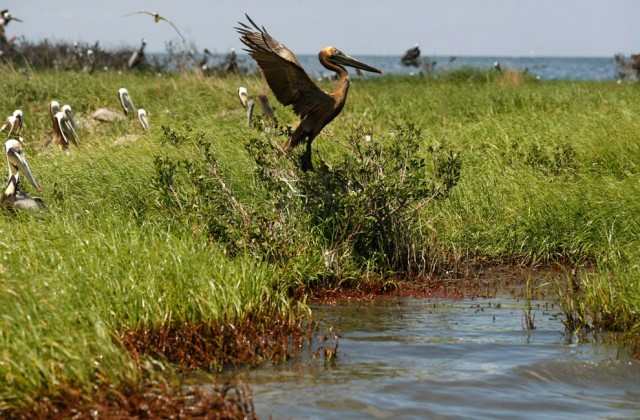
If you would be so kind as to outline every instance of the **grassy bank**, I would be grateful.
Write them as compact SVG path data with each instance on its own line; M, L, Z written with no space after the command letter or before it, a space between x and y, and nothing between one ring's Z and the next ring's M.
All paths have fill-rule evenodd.
M42 398L79 390L90 397L95 391L143 382L161 371L158 366L217 369L228 363L250 363L285 358L309 311L301 298L313 287L334 287L337 283L384 280L394 271L436 275L470 260L494 263L559 264L570 269L598 268L597 273L585 276L578 292L564 294L567 308L573 308L573 325L638 333L638 223L640 219L638 85L605 83L540 82L521 77L462 71L439 79L381 77L354 81L344 112L314 142L314 159L319 175L303 175L271 145L284 142L283 126L298 124L295 116L269 96L282 126L267 129L257 110L258 127L247 127L235 90L243 84L253 96L269 90L260 78L203 78L196 75L41 73L26 74L3 69L1 116L19 108L25 112L24 139L33 146L25 151L49 209L39 214L3 214L0 218L1 247L0 336L0 411L27 406ZM39 150L38 145L50 128L47 103L54 99L73 106L77 120L86 120L99 107L118 109L116 91L127 86L135 104L147 110L153 128L145 135L135 120L81 128L81 145L68 158L52 146ZM385 176L349 178L349 174L372 169ZM118 137L135 132L142 137L115 147ZM395 241L369 232L385 228ZM397 144L426 160L412 160ZM392 158L405 159L399 167L387 163ZM361 159L353 159L352 150L362 151Z

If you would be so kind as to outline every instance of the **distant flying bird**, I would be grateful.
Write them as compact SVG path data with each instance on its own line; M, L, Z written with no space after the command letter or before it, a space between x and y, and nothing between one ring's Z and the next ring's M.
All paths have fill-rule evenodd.
M133 52L129 59L127 64L129 69L139 68L145 59L144 50L147 43L147 39L143 38L141 42L141 46L138 50Z
M249 17L245 15L253 27L240 22L241 27L235 29L241 34L241 41L248 47L246 50L257 63L260 70L278 101L284 105L292 105L295 113L302 118L291 138L284 144L284 149L288 151L306 139L307 147L302 157L301 166L303 170L313 169L311 158L311 144L325 126L331 122L341 111L346 101L349 85L348 71L342 66L349 66L371 72L382 73L381 71L354 59L332 46L326 47L319 52L319 62L329 70L336 72L339 78L337 87L332 92L325 92L318 88L303 69L293 53L281 43L270 36L264 28L260 29Z
M161 21L164 21L170 24L174 29L183 41L186 42L185 38L182 35L178 29L173 22L157 13L148 11L141 10L141 11L136 12L125 15L126 16L130 16L136 14L146 14L154 17L155 24Z
M118 92L118 97L121 105L125 114L125 115L129 116L129 114L135 114L137 111L130 98L128 90L125 88L120 88Z
M149 123L147 114L145 110L141 108L137 110L138 119L142 127L145 131L149 131Z
M23 192L18 190L18 184L20 173L24 174L38 192L42 191L31 171L25 157L23 148L19 141L10 138L5 144L5 152L7 159L9 170L9 178L0 203L3 208L10 210L34 210L45 207L43 201L38 198L33 198Z
M401 59L401 63L407 66L418 66L418 59L420 56L421 50L420 52L419 44L416 43L415 47L412 48L406 51Z
M247 108L248 97L248 93L246 88L241 86L242 87L239 87L237 92L238 94L239 99L243 107Z

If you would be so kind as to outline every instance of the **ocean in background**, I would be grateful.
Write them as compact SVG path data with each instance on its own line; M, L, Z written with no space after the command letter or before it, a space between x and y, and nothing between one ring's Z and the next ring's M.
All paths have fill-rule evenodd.
M613 57L512 57L457 57L452 61L450 57L440 56L422 57L436 63L434 69L435 73L463 67L471 67L483 69L492 69L495 62L499 62L502 70L511 69L521 71L527 70L530 74L543 80L605 81L613 81L618 80L618 68ZM353 57L382 70L384 74L392 74L396 75L421 73L421 68L403 66L400 62L400 56L381 56L353 55ZM316 55L297 55L299 62L311 77L316 79L332 74L321 66ZM255 62L247 55L239 54L238 59L240 66L255 69ZM212 60L211 64L220 63L225 57L219 56Z

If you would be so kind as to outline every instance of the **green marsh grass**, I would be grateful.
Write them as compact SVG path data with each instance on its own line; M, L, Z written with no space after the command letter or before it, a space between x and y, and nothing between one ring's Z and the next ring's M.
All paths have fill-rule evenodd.
M122 341L129 331L168 330L183 324L210 332L245 322L267 330L281 324L297 325L310 314L303 297L314 287L334 287L337 283L325 281L328 269L353 281L376 278L388 281L387 273L376 273L376 264L352 264L352 249L333 249L311 230L292 233L287 242L295 257L271 260L240 247L232 255L201 228L201 221L163 208L153 187L158 156L176 160L196 151L171 148L165 141L165 126L196 137L200 133L210 142L226 185L243 205L264 211L264 187L254 174L255 161L244 145L261 134L247 125L236 95L237 86L245 85L252 96L269 92L265 82L255 77L204 78L197 75L35 72L26 74L3 69L1 112L8 116L18 107L25 112L24 139L37 145L49 130L48 102L53 99L72 105L77 119L86 119L98 107L118 108L116 90L127 87L136 106L147 109L152 129L145 135L135 120L80 130L81 145L67 158L53 147L26 150L28 161L43 190L48 209L40 214L1 215L0 318L0 411L17 410L44 396L75 388L91 396L98 386L139 382L171 362L152 352L135 358ZM550 265L598 271L581 277L582 289L564 298L567 316L604 330L639 331L638 243L639 229L640 102L638 85L606 83L540 82L524 75L504 81L495 75L470 72L433 78L387 77L354 80L344 111L314 142L314 158L336 163L345 152L343 145L356 132L372 133L374 141L393 142L397 126L412 124L420 129L423 149L458 150L461 163L460 178L445 199L432 201L417 212L411 245L424 261L422 274L435 274L477 257L493 263ZM297 117L268 94L282 127L297 125ZM326 250L333 250L342 271L325 265ZM117 138L130 133L141 134L140 139L114 147ZM225 354L207 367L217 370Z

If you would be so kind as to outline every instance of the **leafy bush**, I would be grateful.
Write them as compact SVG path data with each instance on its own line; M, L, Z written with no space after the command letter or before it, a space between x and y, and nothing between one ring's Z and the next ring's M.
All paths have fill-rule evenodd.
M432 200L445 198L460 178L461 162L459 154L444 146L430 146L425 157L421 152L421 131L411 124L397 126L392 138L372 141L361 128L354 131L344 146L348 152L331 164L321 159L316 171L304 172L298 166L298 152L284 153L279 145L290 133L288 128L272 129L249 141L245 147L256 163L255 172L259 187L254 200L243 200L228 188L213 152L211 142L205 139L203 134L179 133L165 128L165 139L177 148L186 149L189 143L197 150L177 160L167 156L156 158L156 178L154 184L159 205L176 212L183 218L187 214L196 225L193 229L205 229L209 237L224 244L231 253L245 246L261 257L280 262L301 255L316 254L320 243L326 268L337 276L345 271L343 265L348 264L372 268L377 271L414 269L425 261L426 241L420 234L421 213Z

